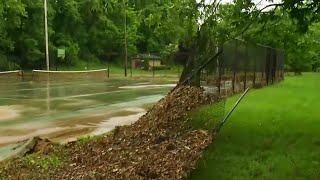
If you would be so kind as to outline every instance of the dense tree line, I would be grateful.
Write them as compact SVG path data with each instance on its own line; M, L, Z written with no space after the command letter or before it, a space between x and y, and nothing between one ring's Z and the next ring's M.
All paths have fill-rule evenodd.
M181 37L197 26L196 21L185 21L187 11L186 6L187 1L172 0L147 1L140 1L130 0L125 2L117 0L48 0L49 51L52 64L56 61L60 64L75 64L80 61L98 61L117 60L121 63L124 63L118 59L123 59L124 53L124 49L125 11L127 18L127 34L128 52L129 56L139 52L146 53L168 54L172 52ZM4 70L21 68L25 69L40 68L44 68L45 64L44 11L43 0L0 0L0 69ZM66 58L63 60L57 58L57 48L66 48ZM126 5L126 12L124 9Z
M129 57L138 53L156 53L166 57L179 52L186 52L189 56L183 56L182 60L190 65L200 64L214 58L216 53L216 47L233 38L239 38L250 42L263 44L281 49L286 52L286 69L296 71L315 70L319 68L320 26L317 22L318 6L317 2L306 2L298 0L271 4L266 11L251 1L243 0L236 0L228 4L223 4L217 0L208 5L204 0L127 0L123 1L115 0L48 0L49 48L51 63L58 63L64 65L74 65L82 61L97 62L103 62L110 61L114 63L122 64L125 54L125 14L127 18L127 40ZM45 68L44 12L42 0L0 0L0 70ZM57 59L57 48L66 48L66 59Z

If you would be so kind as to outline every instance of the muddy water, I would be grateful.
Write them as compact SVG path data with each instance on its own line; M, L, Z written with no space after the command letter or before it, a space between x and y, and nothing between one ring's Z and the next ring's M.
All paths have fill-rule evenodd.
M128 80L108 80L106 81L95 81L51 82L0 82L0 146L12 144L22 140L36 136L45 138L49 138L57 142L64 142L76 139L80 136L91 134L98 135L110 131L116 126L123 125L128 125L134 122L145 113L148 108L163 97L174 85L173 81Z

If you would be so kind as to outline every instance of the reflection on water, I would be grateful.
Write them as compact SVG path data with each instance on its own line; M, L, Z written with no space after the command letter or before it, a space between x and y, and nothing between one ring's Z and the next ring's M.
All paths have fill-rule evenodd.
M0 121L3 120L8 120L13 119L19 116L20 111L18 106L0 106Z
M46 93L47 91L46 101L47 111L49 112L51 108L50 107L50 85L49 76L46 77L48 78L46 84L47 82Z
M120 80L109 80L105 81L92 81L54 82L24 82L0 83L0 146L9 144L35 136L40 136L44 138L51 138L57 141L62 141L80 136L84 134L98 134L106 132L114 128L114 126L130 124L135 121L145 113L147 107L161 99L174 85L172 82L150 81L136 80L138 81Z
M154 84L153 85L151 84L147 85L139 83L139 84L132 86L126 86L120 87L118 88L125 89L140 89L149 88L164 87L173 87L176 85L174 84L164 84L160 85Z
M128 107L127 111L131 111L136 114L134 114L125 116L116 117L112 117L109 119L107 119L98 124L98 128L94 130L93 135L98 135L103 134L111 130L116 126L127 125L129 125L133 123L146 113L146 110L141 108L133 108L129 109Z

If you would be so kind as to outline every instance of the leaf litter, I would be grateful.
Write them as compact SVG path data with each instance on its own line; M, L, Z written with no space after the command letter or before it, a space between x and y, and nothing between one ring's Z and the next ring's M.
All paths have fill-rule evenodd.
M183 179L187 178L189 173L195 168L197 161L201 158L203 151L213 140L213 134L209 132L201 130L195 130L185 123L187 112L202 105L211 103L218 100L218 97L204 93L203 89L187 86L179 86L172 91L155 105L143 116L135 123L130 126L116 127L113 132L101 138L92 140L85 143L79 143L75 142L64 145L57 148L53 145L48 149L37 154L39 159L44 157L48 158L53 154L57 154L63 162L63 166L52 167L45 170L31 163L26 166L21 159L16 159L4 165L0 165L0 178L9 179L68 179L73 180L92 179L125 180L129 179L136 180L159 179L167 180L172 179Z

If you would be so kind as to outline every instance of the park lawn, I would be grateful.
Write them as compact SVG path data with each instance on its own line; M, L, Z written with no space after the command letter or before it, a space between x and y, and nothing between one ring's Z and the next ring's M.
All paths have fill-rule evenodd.
M312 73L307 73L302 76L297 77L287 77L285 81L277 85L258 90L252 90L232 115L227 123L223 128L215 141L206 151L203 159L199 161L197 169L192 172L190 180L209 180L213 179L222 180L234 180L263 179L282 180L286 179L290 180L299 179L320 179L320 74ZM227 106L228 111L239 96L228 98ZM197 113L210 114L207 107L199 109Z

